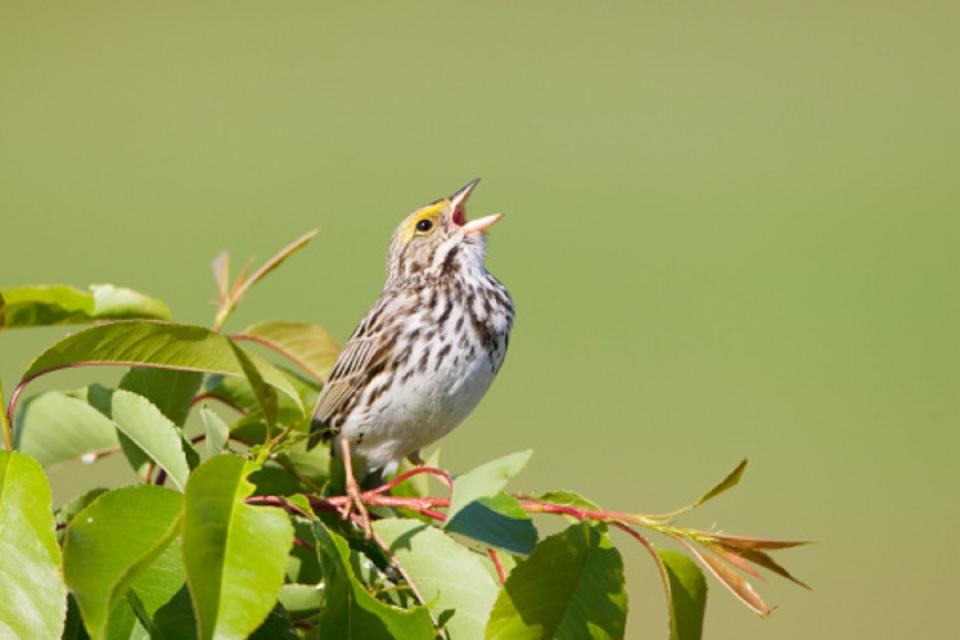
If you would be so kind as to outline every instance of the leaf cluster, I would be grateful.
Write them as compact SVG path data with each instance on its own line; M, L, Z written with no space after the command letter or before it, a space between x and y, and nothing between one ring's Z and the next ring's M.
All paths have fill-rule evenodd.
M702 566L749 607L764 616L771 611L748 582L764 569L799 583L769 552L801 544L678 527L674 520L739 483L747 461L691 505L661 516L607 511L574 492L558 491L537 495L507 492L507 486L529 461L532 451L514 453L454 476L438 467L437 454L423 467L403 467L363 495L375 521L368 540L347 508L342 463L325 448L307 448L308 414L337 356L338 346L321 326L291 322L260 322L230 335L222 327L251 288L315 236L312 231L288 246L248 277L246 268L232 281L226 252L212 263L219 301L211 328L173 323L166 305L139 292L101 284L86 291L61 285L0 289L0 329L92 322L43 351L28 366L0 417L5 446L0 462L0 637L131 638L623 638L628 603L621 554L611 533L617 530L649 552L661 577L669 611L669 637L678 640L701 638L707 589ZM108 455L122 455L143 482L119 487L103 487L74 497L54 512L45 468L96 461ZM25 394L31 381L65 368L119 365L127 370L115 388L93 382L82 388ZM534 517L567 517L569 526L554 535L540 536ZM656 548L646 535L658 533L688 553Z

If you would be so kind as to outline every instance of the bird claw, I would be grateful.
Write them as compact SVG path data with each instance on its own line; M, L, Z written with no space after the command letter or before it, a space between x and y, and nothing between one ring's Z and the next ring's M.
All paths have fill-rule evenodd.
M344 520L351 519L354 508L356 509L357 517L364 532L365 539L369 541L372 537L372 529L369 514L365 504L363 495L356 480L351 477L347 480L346 489L348 499L345 505L342 517Z

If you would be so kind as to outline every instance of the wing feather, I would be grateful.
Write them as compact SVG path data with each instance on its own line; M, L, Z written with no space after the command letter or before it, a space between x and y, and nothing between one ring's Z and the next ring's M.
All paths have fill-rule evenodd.
M370 372L390 358L392 350L392 343L382 331L368 332L373 319L379 314L379 304L364 319L340 353L331 373L318 398L311 422L311 446L319 440L318 433L329 429L331 421L337 413L361 387L366 382Z

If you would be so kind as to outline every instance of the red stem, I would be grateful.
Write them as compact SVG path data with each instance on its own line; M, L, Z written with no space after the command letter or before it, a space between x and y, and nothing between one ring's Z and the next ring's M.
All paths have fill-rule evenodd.
M493 548L488 547L486 550L488 556L491 560L496 570L500 584L504 586L506 579L504 569L497 553Z
M366 493L372 495L374 495L386 493L404 481L414 476L425 473L439 477L445 484L452 493L453 487L453 482L449 473L442 469L434 467L423 466L419 466L405 472L386 483Z

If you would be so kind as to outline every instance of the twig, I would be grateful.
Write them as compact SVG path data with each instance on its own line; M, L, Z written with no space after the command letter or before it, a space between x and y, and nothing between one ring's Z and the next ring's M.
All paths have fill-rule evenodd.
M506 581L505 572L496 550L490 547L487 547L486 551L496 570L500 584L504 585Z

